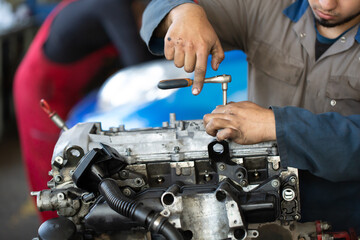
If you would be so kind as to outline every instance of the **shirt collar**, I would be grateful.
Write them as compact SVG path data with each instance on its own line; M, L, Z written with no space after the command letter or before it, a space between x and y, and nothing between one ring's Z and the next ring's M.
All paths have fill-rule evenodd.
M283 10L283 12L291 21L296 22L302 17L308 8L309 6L308 0L296 0L295 2L288 7ZM357 33L355 36L356 41L359 43L360 43L360 27L359 25Z
M297 22L303 15L306 11L309 6L308 0L296 0L295 2L285 9L283 11L284 14L294 22Z

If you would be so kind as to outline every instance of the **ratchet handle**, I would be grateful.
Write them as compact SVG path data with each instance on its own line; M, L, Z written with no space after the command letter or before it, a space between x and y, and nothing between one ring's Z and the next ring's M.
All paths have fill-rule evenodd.
M181 79L177 79L163 80L158 83L158 88L161 89L168 89L179 88L191 86L193 84L193 80L188 78L185 78Z

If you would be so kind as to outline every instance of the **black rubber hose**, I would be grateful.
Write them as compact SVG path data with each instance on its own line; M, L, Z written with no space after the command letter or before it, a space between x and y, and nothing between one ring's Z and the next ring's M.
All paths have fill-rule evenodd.
M153 210L147 208L141 204L124 197L116 182L111 179L103 179L99 184L99 190L101 194L105 199L108 204L112 209L120 214L133 220L144 226L155 233L160 233L169 240L183 240L183 237L175 227L167 221L167 219L160 215L153 212Z
M171 223L167 221L166 220L162 226L162 229L159 230L160 233L169 240L176 239L184 239L183 237Z

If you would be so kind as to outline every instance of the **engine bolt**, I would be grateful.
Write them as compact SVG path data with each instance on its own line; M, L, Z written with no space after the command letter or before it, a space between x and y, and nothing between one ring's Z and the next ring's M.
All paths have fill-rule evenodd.
M56 157L55 157L54 161L56 161L61 167L63 165L64 161L62 157L58 156Z
M142 179L138 177L139 178L135 178L134 181L137 186L141 186L143 182L143 179Z
M278 188L280 184L279 180L275 179L271 181L271 183L272 187L277 188Z
M221 163L218 165L219 169L219 170L224 171L226 168L225 164Z
M241 181L240 184L242 187L246 187L248 184L247 179L246 181L245 179Z
M56 175L54 180L56 180L54 181L58 183L62 181L62 177L60 175Z
M207 182L211 180L211 176L206 169L204 172L204 180Z
M166 209L165 209L161 211L160 214L165 217L169 217L170 216L170 212Z
M180 151L180 147L178 146L174 146L174 150L173 148L174 153L179 153Z
M296 181L296 176L295 178L294 176L290 178L290 182L293 183L297 182Z
M130 196L131 194L131 190L128 188L124 188L123 190L123 194L126 196Z
M60 201L65 199L65 197L64 193L61 193L61 192L57 194L57 197L59 201Z
M129 174L130 173L126 170L122 170L121 172L120 170L120 177L125 179L128 178Z
M126 148L125 152L126 150L126 155L129 156L130 156L132 151L131 152L131 148Z
M159 176L157 179L157 183L160 184L164 182L166 180L164 178Z

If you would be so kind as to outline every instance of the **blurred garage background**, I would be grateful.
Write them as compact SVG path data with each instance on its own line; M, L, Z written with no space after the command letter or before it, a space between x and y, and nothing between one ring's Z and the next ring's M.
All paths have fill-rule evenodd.
M0 187L1 191L0 204L0 239L31 239L36 236L37 229L40 223L34 205L30 196L23 166L17 133L12 98L12 89L13 77L16 69L28 47L38 28L42 22L51 10L59 1L57 0L0 0L0 149L1 153L0 162Z

